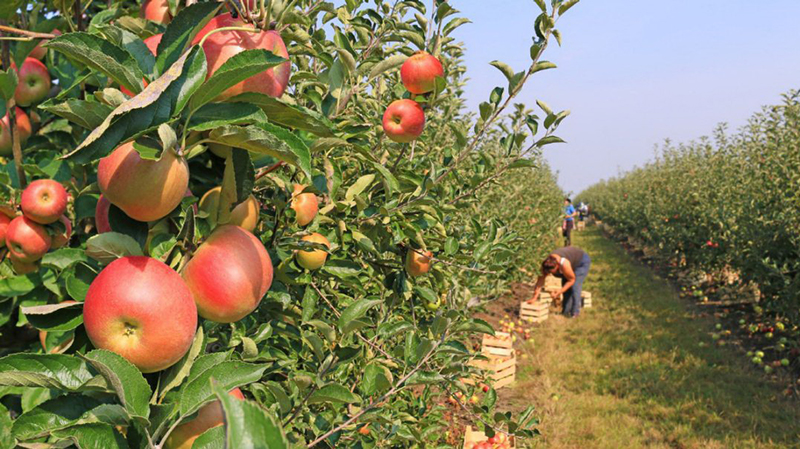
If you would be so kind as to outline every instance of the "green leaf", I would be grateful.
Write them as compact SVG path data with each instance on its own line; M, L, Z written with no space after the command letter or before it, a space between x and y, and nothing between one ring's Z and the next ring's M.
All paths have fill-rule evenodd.
M4 405L0 402L0 429L9 429L12 427L13 423L10 416L8 411ZM10 432L4 432L0 434L0 448L5 449L11 449L15 447L16 443Z
M94 70L102 73L134 93L142 92L144 74L139 67L137 62L129 52L97 36L83 32L73 32L64 34L44 44L44 46L64 54L71 60L76 61Z
M410 330L414 328L413 324L407 321L398 321L396 322L386 323L382 323L378 328L378 335L384 338L389 338L399 333L405 332Z
M389 369L377 363L370 363L365 368L361 383L359 387L361 391L364 395L368 396L388 390L393 385L393 377Z
M348 306L342 313L339 319L339 326L343 333L347 333L352 322L362 317L373 307L379 304L383 303L383 301L379 299L373 299L363 298Z
M190 109L194 110L213 100L229 88L250 77L286 62L287 60L267 50L261 49L253 49L240 52L231 57L217 69L211 77L203 84L201 89L193 96L190 102Z
M20 310L26 317L29 323L39 330L50 331L68 331L76 328L83 323L83 303L62 303L28 307L21 307Z
M514 70L508 65L500 61L496 60L489 63L495 67L502 72L509 82L511 81L515 74Z
M204 371L196 377L188 381L182 388L179 408L182 416L186 416L194 412L214 397L209 388L209 383L211 378L215 379L226 392L240 386L258 381L267 367L266 365L257 365L235 361L228 361L216 365Z
M31 274L8 277L0 280L0 302L1 302L12 297L24 295L34 290L41 282L38 274L33 273Z
M495 334L493 327L485 321L480 319L470 319L470 320L462 322L453 327L453 332L468 332L481 333L493 335Z
M18 78L16 70L9 70L5 71L0 71L0 96L5 102L13 97L18 83Z
M163 74L165 70L179 60L200 30L216 15L222 5L217 2L206 2L202 3L195 3L181 10L170 22L157 48L156 69L157 74Z
M459 247L459 243L457 239L453 237L448 237L446 241L445 242L445 253L448 255L453 255L457 253Z
M330 260L323 266L323 271L334 276L341 278L353 277L357 276L362 272L363 268L358 262L351 260Z
M559 8L559 16L560 16L567 12L568 10L579 2L579 0L566 0Z
M122 404L131 416L147 418L150 412L149 403L152 392L149 385L138 368L119 355L107 350L98 349L90 352L84 357L106 380L113 389Z
M546 145L554 143L565 143L565 141L559 137L550 135L552 136L546 136L536 142L536 146L540 147Z
M429 288L422 286L415 286L414 291L417 295L426 301L430 303L436 303L439 299L437 295L434 291Z
M349 201L353 200L356 196L361 194L365 189L371 185L375 178L376 174L369 174L361 176L357 179L355 183L348 188L345 194L345 199Z
M162 378L163 385L160 389L159 396L163 398L166 393L179 386L187 377L193 365L196 358L202 353L205 348L205 339L203 327L199 326L196 332L192 345L187 353L178 362L163 373Z
M525 158L521 158L508 165L509 169L524 168L534 168L538 166L537 162L534 160Z
M209 138L213 141L233 147L240 148L256 153L268 155L298 167L311 179L311 154L306 144L299 138L286 129L267 123L263 123L244 127L228 125L215 129L211 132Z
M57 431L52 434L53 438L72 441L79 449L127 449L128 445L126 440L113 426L106 424L86 424L72 427Z
M531 73L536 73L540 71L556 68L557 67L554 63L547 61L540 61L535 64Z
M78 263L87 261L84 251L78 248L62 248L46 254L41 260L42 266L53 268L59 270L63 270Z
M225 125L246 125L267 122L267 115L258 106L246 103L212 103L203 106L192 114L189 124L189 129L193 131L207 131Z
M370 81L371 80L382 74L386 72L402 65L408 58L408 56L401 54L396 54L388 58L384 59L372 67L368 77Z
M236 102L236 107L241 107L248 104L257 106L263 110L271 122L290 128L306 131L321 137L331 137L334 135L331 129L333 126L327 118L309 109L300 106L288 104L279 99L255 92L249 92L232 97L229 102Z
M227 390L221 385L215 382L212 387L214 394L221 403L225 418L225 447L241 449L275 449L288 448L289 444L281 426L272 414L253 402L246 400L242 401L229 395Z
M58 354L39 354L19 353L0 358L0 386L40 387L68 391L78 391L85 387L95 376L89 369L85 362L73 356Z
M539 7L543 13L547 11L547 8L544 0L534 0L535 2Z
M138 256L143 255L142 249L136 241L131 237L124 234L113 232L107 232L105 233L96 235L88 239L86 245L86 255L94 259L103 264L107 264L118 258L128 256Z
M175 115L179 114L191 96L199 87L205 78L206 64L204 53L196 46L179 59L160 77L151 83L139 94L119 106L107 116L103 123L92 131L77 148L65 156L78 164L86 164L95 158L104 156L117 147L120 143L138 136L167 122Z
M428 371L417 371L411 376L406 380L406 385L425 384L431 385L432 384L439 384L445 381L444 377L440 374L436 372Z
M307 401L308 404L331 403L344 404L360 402L361 398L357 395L353 393L348 389L341 385L332 383L321 388L310 395Z
M113 110L111 106L98 102L85 101L76 99L69 99L65 102L57 104L45 103L39 106L39 108L48 112L66 119L86 129L93 129L100 125L103 121Z
M12 433L19 441L44 437L55 431L79 424L102 423L117 425L126 425L129 417L125 409L116 404L106 404L97 399L84 395L66 395L44 402L30 411L22 414L14 423Z
M209 429L202 433L194 442L191 447L193 449L225 449L226 439L226 430L224 426L217 426Z

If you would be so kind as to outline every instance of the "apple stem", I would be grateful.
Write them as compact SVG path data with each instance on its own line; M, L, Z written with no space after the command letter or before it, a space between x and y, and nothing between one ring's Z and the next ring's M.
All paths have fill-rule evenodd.
M8 26L4 24L0 24L0 31L10 33L23 35L31 38L48 39L52 39L57 37L56 35L49 33L42 33L29 31L16 28Z

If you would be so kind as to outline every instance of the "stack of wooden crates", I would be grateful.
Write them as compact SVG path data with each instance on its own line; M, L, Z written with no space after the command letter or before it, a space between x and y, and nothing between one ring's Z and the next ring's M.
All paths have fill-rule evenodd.
M470 363L473 366L490 372L490 376L494 381L493 388L498 389L508 385L515 381L516 364L516 356L513 346L511 335L503 332L496 332L495 336L484 335L482 345L481 352L489 360L475 360Z

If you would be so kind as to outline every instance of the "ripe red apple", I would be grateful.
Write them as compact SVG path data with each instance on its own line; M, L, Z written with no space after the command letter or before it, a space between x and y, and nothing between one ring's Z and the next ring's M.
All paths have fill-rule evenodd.
M40 61L34 58L28 57L23 63L21 69L18 70L18 83L15 92L15 97L16 103L20 106L26 107L38 103L46 98L51 88L51 79L46 66Z
M0 248L5 247L6 234L8 226L13 218L0 211Z
M412 276L419 276L425 274L430 270L432 253L431 251L424 252L422 253L412 249L410 249L406 256L406 261L405 265L407 273Z
M218 400L202 406L197 414L196 418L179 425L170 435L167 440L165 445L165 449L191 449L194 442L201 434L207 430L224 424L224 412L221 404ZM239 388L235 388L229 392L229 395L244 401L244 396Z
M125 358L145 373L160 371L176 363L190 349L197 326L197 310L190 291L179 274L165 264L155 259L143 256L127 256L113 261L100 272L89 287L84 305L84 325L89 338L95 347L112 351Z
M318 212L318 201L316 196L312 193L301 193L306 186L295 184L291 203L291 207L295 212L298 225L305 226L313 221Z
M253 195L249 195L248 199L234 207L230 214L230 219L227 224L237 225L251 232L255 230L259 220L259 211L260 207L259 203ZM219 203L222 187L215 187L204 194L199 203L199 209L214 215L219 207ZM215 227L217 223L213 222L211 227Z
M401 67L401 76L402 82L408 91L414 94L422 94L430 92L434 90L436 77L440 77L444 76L443 68L439 60L427 52L419 51L407 59Z
M163 36L163 32L149 37L143 40L144 43L155 57L157 53L157 48ZM135 95L130 90L123 86L120 86L120 91L125 94L132 97ZM143 79L144 87L147 87L148 83L146 79Z
M289 79L291 67L288 51L279 33L272 30L253 33L242 31L223 31L215 33L206 39L203 46L208 66L208 77L212 76L229 58L245 50L252 49L263 49L271 51L276 55L288 59L284 63L253 76L233 86L222 93L216 100L222 100L246 92L258 92L274 97L280 97L286 89ZM192 44L198 44L210 31L225 27L252 27L238 18L234 19L229 12L212 19L198 34Z
M365 436L370 434L369 425L365 425L358 429L358 433Z
M26 187L21 196L21 208L24 215L34 221L41 224L49 224L58 220L66 211L68 194L65 188L59 182L49 179L41 179L32 182Z
M259 304L271 285L273 277L273 267L269 254L259 239L247 230L235 225L224 225L217 228L197 250L186 265L182 274L196 302L201 317L217 322L226 323L238 321L253 311Z
M28 56L36 59L41 61L46 55L47 49L42 46L46 43L51 39L42 39L37 45L29 54ZM62 33L57 29L53 29L50 33L59 37Z
M395 142L406 143L413 141L419 137L422 133L424 128L425 120L424 112L418 103L409 99L402 99L392 102L386 110L383 119L383 128L388 138Z
M148 20L165 25L170 23L172 19L169 9L169 4L168 0L146 0L141 9L141 15Z
M22 275L38 271L38 265L36 261L32 262L25 262L21 261L13 255L14 254L9 253L9 259L14 270L17 275Z
M299 265L309 270L316 270L324 265L328 254L326 251L319 249L314 249L312 250L297 250L296 255L297 261ZM301 240L322 244L330 248L330 243L326 237L318 233L314 233L301 238Z
M29 263L40 259L51 247L52 239L45 227L35 222L24 216L18 216L11 221L8 226L6 232L6 244L10 252L18 261Z
M111 204L101 193L98 200L95 211L95 226L99 234L112 231L109 220L109 211Z
M52 242L51 249L56 249L60 248L69 242L71 236L72 230L72 225L70 221L66 216L67 215L62 215L59 220L63 223L66 229L65 229L64 233L52 236Z
M8 156L12 155L12 146L11 131L9 125L9 117L8 112L6 114L0 122L0 156ZM28 117L23 110L17 107L15 108L16 120L16 125L21 144L23 146L32 133L31 123Z
M101 159L98 166L98 185L105 198L135 220L146 222L157 220L167 215L179 205L188 187L189 171L186 161L171 150L163 152L161 158L157 161L141 159L131 141L120 146L108 156Z

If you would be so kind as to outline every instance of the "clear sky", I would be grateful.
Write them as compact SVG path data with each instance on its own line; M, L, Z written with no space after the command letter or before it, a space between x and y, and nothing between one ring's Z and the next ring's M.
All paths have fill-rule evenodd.
M544 57L560 67L536 75L517 99L532 108L539 98L557 110L568 109L572 111L557 133L569 143L548 146L545 154L552 167L559 172L559 184L574 194L594 183L652 159L654 146L669 138L678 143L710 134L717 123L726 122L735 130L763 105L780 103L780 94L800 85L800 0L582 0L557 24L563 35L563 48L550 47ZM473 21L453 34L466 45L466 64L470 80L466 90L469 107L474 111L495 85L507 86L504 76L488 63L498 58L518 71L528 67L533 22L538 10L532 0L451 0L451 4Z

